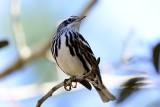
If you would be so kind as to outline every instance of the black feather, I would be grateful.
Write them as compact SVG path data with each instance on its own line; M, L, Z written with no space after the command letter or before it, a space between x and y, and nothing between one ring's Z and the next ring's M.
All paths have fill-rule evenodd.
M89 82L85 80L81 81L80 83L84 86L89 90L93 89L92 88L91 84Z

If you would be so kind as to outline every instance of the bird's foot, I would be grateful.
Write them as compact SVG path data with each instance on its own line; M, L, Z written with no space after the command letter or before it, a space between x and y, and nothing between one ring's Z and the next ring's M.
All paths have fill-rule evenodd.
M77 86L76 77L75 76L71 76L69 79L65 79L64 82L64 87L66 91L70 91L72 87L73 88L76 88ZM75 84L73 86L73 81Z
M71 80L71 84L72 88L76 88L77 87L77 83L76 78L75 76L71 76L70 79ZM73 85L73 83L74 83L74 84Z
M70 91L71 89L71 82L67 83L69 80L70 79L65 79L64 82L64 88L66 91Z

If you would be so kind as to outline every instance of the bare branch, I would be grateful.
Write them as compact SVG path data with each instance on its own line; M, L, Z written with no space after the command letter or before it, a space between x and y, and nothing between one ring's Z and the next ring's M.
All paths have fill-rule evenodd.
M20 19L21 7L20 9L21 5L20 7L21 1L19 0L11 0L10 15L11 13L12 19L12 32L14 36L16 44L17 49L19 53L20 57L24 59L29 57L31 53L31 51L29 47L27 45L24 32L23 29L23 27Z
M88 5L82 12L79 16L81 17L87 15L93 7L97 2L99 0L92 0Z
M55 91L63 86L64 86L64 82L62 82L60 83L55 86L44 96L39 100L38 101L36 107L40 107L43 102L47 99L52 96L52 95ZM67 81L67 83L68 83L68 82Z
M4 72L0 73L0 79L1 79L14 72L17 71L17 70L22 68L27 64L35 60L37 60L37 59L42 57L46 55L44 54L48 51L48 47L51 45L47 44L42 48L33 52L30 56L31 57L29 57L25 59L24 59L20 57L19 57L17 61L15 61L15 63L6 69Z

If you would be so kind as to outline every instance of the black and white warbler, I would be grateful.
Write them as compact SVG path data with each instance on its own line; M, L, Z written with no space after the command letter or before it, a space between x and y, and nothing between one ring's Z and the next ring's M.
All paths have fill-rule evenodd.
M51 51L53 56L56 61L57 64L63 72L71 76L78 76L83 75L90 71L92 67L90 60L90 58L94 59L96 62L96 59L88 43L79 32L79 29L81 21L86 16L79 18L81 17L75 16L71 16L70 18L64 21L58 26L56 34L52 41L51 46ZM83 85L88 89L91 90L92 88L91 84L93 85L99 94L103 102L107 102L111 100L112 101L116 99L107 89L103 84L102 81L99 68L98 69L95 75L91 75L91 76L87 78L91 80L94 82L90 83L87 80L87 79L80 82ZM84 53L80 46L81 45L87 49L87 51L85 52ZM88 58L85 53L87 52L89 56Z

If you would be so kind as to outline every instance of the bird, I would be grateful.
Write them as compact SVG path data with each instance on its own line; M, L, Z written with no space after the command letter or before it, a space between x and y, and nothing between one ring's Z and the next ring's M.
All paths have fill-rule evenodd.
M52 55L60 69L66 74L70 76L81 76L87 74L92 68L92 66L91 59L95 61L96 61L96 59L92 50L89 44L80 33L79 31L82 20L87 16L77 17L79 16L70 16L68 19L63 21L58 27L55 35L52 40L51 45L51 51ZM107 102L116 100L116 97L110 93L103 83L102 80L99 67L98 67L95 73L96 74L91 75L85 80L80 81L80 83L88 89L91 90L93 85L94 89L95 88L103 102ZM83 51L85 50L81 48L84 47L86 51ZM88 81L91 80L92 82Z

